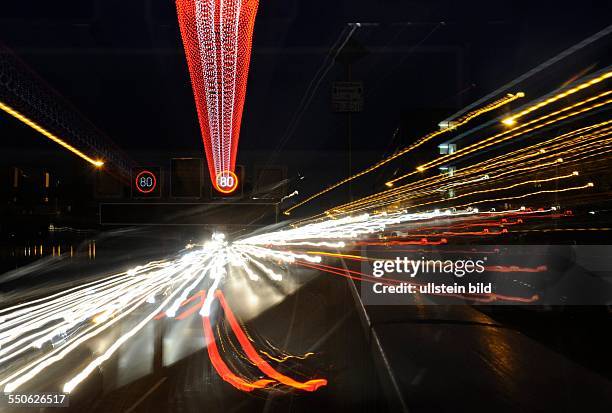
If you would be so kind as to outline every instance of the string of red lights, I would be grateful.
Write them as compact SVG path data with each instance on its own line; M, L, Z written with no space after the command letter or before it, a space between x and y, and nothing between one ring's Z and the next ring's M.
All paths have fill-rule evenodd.
M181 34L184 46L194 94L201 132L213 186L222 193L232 193L238 185L238 179L234 172L249 69L254 25L259 0L177 0L176 3Z

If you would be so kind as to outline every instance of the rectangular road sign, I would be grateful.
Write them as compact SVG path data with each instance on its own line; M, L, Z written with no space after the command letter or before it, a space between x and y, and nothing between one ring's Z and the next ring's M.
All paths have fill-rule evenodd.
M364 93L363 82L359 81L354 82L338 81L333 83L332 88L332 111L338 113L354 113L363 111L364 99Z
M171 196L174 198L201 198L202 194L202 179L203 171L201 158L173 158L171 161Z

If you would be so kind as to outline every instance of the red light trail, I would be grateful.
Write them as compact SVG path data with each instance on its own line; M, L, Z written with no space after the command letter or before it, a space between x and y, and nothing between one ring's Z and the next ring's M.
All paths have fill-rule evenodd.
M125 331L63 384L63 392L71 393L125 344L139 334L152 320L164 318L183 320L192 316L201 316L203 337L212 365L222 379L233 387L246 392L283 389L313 392L327 384L326 379L309 377L291 368L278 369L278 364L292 358L277 348L270 354L260 350L230 307L233 297L225 298L222 286L228 279L251 282L280 283L288 275L295 274L292 265L339 277L356 280L397 290L406 286L419 288L416 292L435 304L438 299L457 298L462 303L539 303L541 288L519 281L518 277L530 273L546 282L548 268L546 256L533 255L536 261L524 260L524 255L506 256L519 261L497 260L487 265L486 270L499 274L499 291L467 290L455 282L438 291L430 278L419 280L381 277L358 266L375 258L365 253L381 254L380 261L391 252L422 251L420 261L425 262L427 255L436 252L427 247L440 244L451 245L441 253L457 254L462 249L467 253L500 254L500 248L492 251L490 246L463 245L466 239L474 237L474 227L514 223L504 232L482 231L477 234L484 240L494 237L506 238L513 232L522 231L526 221L534 221L526 230L547 230L541 223L549 219L577 218L568 210L561 214L557 207L482 212L477 210L436 210L432 212L364 214L309 224L295 228L259 233L228 242L224 234L216 233L201 245L188 245L184 252L171 259L152 262L62 291L0 309L0 365L12 366L0 375L0 383L5 393L12 393L31 382L79 348L133 315L139 314L138 322ZM424 231L453 232L450 243L446 238L429 240L416 233ZM414 247L389 250L388 245L406 245ZM49 346L58 337L64 337L57 347ZM199 286L210 281L212 285L204 291ZM390 233L400 235L389 241L385 236ZM32 358L26 355L39 350L40 354ZM349 261L338 266L338 258ZM235 361L244 362L241 370ZM375 248L363 249L364 244ZM324 251L311 251L321 247ZM296 373L305 379L295 377Z
M250 341L247 335L243 330L240 323L229 306L225 297L221 290L215 290L214 296L219 302L229 324L248 360L271 379L261 379L251 382L240 377L233 372L224 361L219 351L209 316L203 315L202 320L203 332L207 349L212 365L223 380L240 390L250 392L256 389L262 389L277 382L296 389L310 392L315 391L320 387L327 385L327 379L314 379L303 382L298 381L281 373L264 360ZM182 320L196 313L205 303L206 291L200 291L181 303L180 308L197 300L196 304L187 309L176 317L177 320ZM154 317L158 320L166 316L164 312Z
M204 146L208 163L211 180L216 189L224 193L231 193L237 188L237 179L234 172L249 69L254 25L259 0L177 0L176 3L181 34L186 54Z

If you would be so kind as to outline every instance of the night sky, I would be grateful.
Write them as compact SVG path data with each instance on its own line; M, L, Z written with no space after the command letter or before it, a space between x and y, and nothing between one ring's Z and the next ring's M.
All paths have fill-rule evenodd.
M322 151L346 150L345 116L331 113L330 90L332 81L345 79L347 69L340 63L333 65L290 135L287 130L307 87L338 37L346 32L346 22L371 22L379 25L357 29L350 43L365 52L352 66L352 79L365 81L365 112L353 116L353 150L374 152L381 155L435 127L434 120L440 120L571 45L605 27L610 14L609 1L564 2L347 0L333 1L261 0L256 26L252 62L239 151ZM200 151L202 147L189 78L178 29L173 0L65 0L60 2L38 1L7 2L0 11L0 40L115 142L137 159L150 151ZM398 136L393 133L403 120L407 125ZM26 145L9 139L3 140L5 145Z

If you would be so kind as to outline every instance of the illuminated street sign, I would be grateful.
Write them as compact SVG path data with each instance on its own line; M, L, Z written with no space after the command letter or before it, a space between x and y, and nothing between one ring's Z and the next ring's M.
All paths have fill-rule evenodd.
M222 193L227 194L234 192L237 187L239 182L238 178L234 172L228 170L220 173L216 178L215 187L216 190Z
M161 175L159 167L140 167L132 169L132 196L136 198L156 198L160 196L160 191Z
M235 172L225 171L219 174L213 184L211 194L213 199L238 198L242 197L243 191L244 169L242 165L236 165Z

